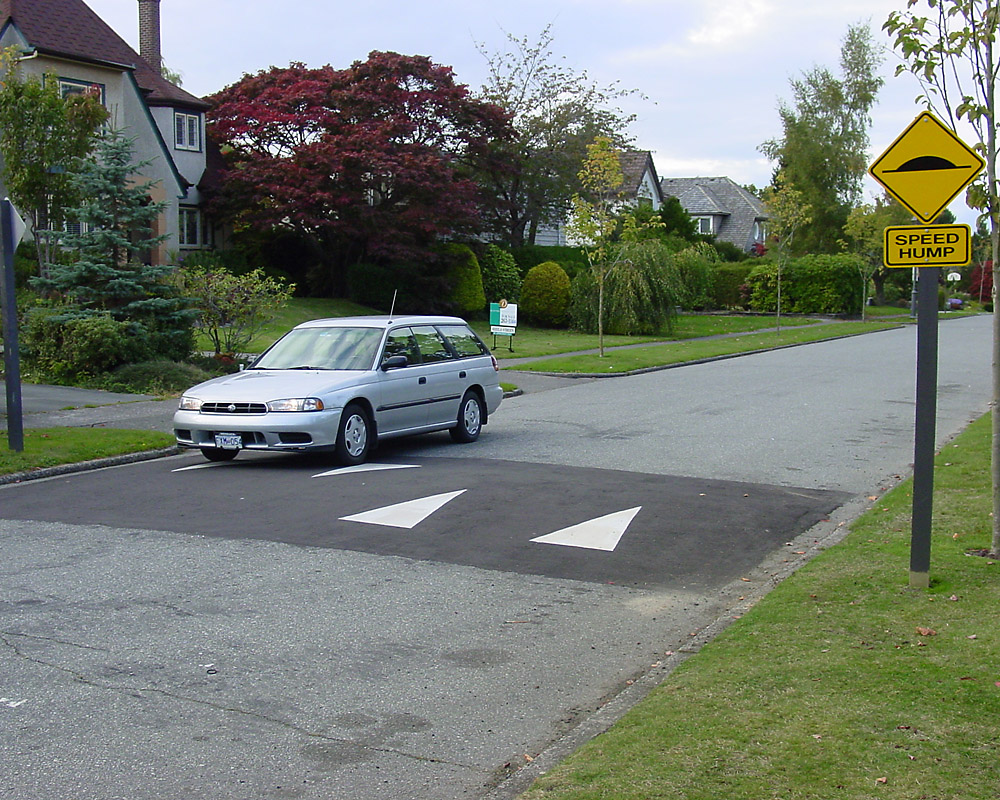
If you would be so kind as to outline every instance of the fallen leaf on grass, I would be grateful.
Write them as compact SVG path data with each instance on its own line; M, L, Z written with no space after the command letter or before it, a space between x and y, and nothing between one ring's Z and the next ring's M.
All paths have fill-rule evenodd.
M876 779L876 783L880 784L884 784L883 785L888 783L888 778L886 777L880 777Z
M925 627L917 626L916 631L919 635L924 636L932 636L936 635L936 631L932 629Z

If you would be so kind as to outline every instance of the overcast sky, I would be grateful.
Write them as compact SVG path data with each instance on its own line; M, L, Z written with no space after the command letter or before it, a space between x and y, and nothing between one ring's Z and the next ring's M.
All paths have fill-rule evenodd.
M638 149L651 150L660 177L728 176L742 184L768 185L773 170L757 149L761 142L782 134L777 109L779 99L791 99L789 80L819 64L839 74L840 46L850 24L869 22L877 42L888 47L882 71L887 81L874 111L870 162L888 147L922 109L913 102L920 89L911 76L892 77L897 61L881 28L890 11L905 9L906 0L695 0L504 0L489 3L476 0L376 0L370 4L334 0L161 0L162 51L167 67L182 74L184 88L201 97L238 81L244 74L300 60L309 66L345 67L376 49L423 55L453 68L460 82L478 90L487 75L477 42L493 53L506 47L505 33L535 41L546 26L551 26L553 53L603 86L617 81L624 88L640 90L648 99L631 99L625 107L638 116L630 131ZM138 50L137 0L85 0L117 33ZM960 198L951 207L961 221L972 221ZM879 187L870 182L868 195Z

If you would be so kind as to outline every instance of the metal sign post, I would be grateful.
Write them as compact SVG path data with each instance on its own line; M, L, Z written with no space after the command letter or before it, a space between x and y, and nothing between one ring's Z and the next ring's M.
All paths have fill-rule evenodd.
M929 578L934 480L934 466L936 426L938 333L938 279L940 267L922 267L918 269L917 316L916 400L913 493L911 527L911 544L909 584L915 588L929 588Z
M0 313L3 325L5 385L7 412L7 434L9 450L23 452L23 423L16 306L15 298L14 253L23 229L23 224L9 200L5 197L0 203L0 238L3 266L0 276Z
M916 281L917 342L916 390L913 496L911 527L910 586L917 588L929 588L936 426L938 337L938 318L937 297L939 273L942 266L962 266L969 263L971 252L971 232L967 226L931 224L949 203L984 169L985 161L929 111L920 114L870 167L869 174L925 225L918 226L898 226L885 229L883 262L888 267L913 268Z

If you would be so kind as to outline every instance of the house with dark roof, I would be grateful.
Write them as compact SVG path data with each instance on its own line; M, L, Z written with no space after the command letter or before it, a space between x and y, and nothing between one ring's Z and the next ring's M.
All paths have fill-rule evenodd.
M94 90L110 113L109 124L135 140L132 153L136 163L150 161L136 179L155 183L150 199L167 203L164 213L154 222L152 233L169 237L150 256L151 263L168 263L173 254L212 246L213 231L202 210L202 190L211 177L206 171L205 113L210 104L162 78L161 67L159 0L138 0L140 50L138 54L81 0L0 0L0 48L16 47L22 75L57 79L64 94Z
M619 158L623 177L622 192L622 206L635 206L645 204L657 211L662 204L663 196L651 153L647 151L620 151ZM561 222L551 226L539 226L535 239L535 245L567 245L565 224Z
M660 183L663 198L675 197L697 224L699 233L715 236L717 241L729 242L746 252L751 252L764 243L766 234L765 225L767 217L763 202L754 195L727 177L696 177L692 178L663 178Z

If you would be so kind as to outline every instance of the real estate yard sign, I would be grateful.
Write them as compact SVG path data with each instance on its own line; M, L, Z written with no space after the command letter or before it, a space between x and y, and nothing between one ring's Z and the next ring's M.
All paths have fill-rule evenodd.
M517 321L517 305L509 303L504 299L490 304L490 329L494 336L494 347L496 347L496 336L509 336L509 349L513 352L512 343L516 331Z

